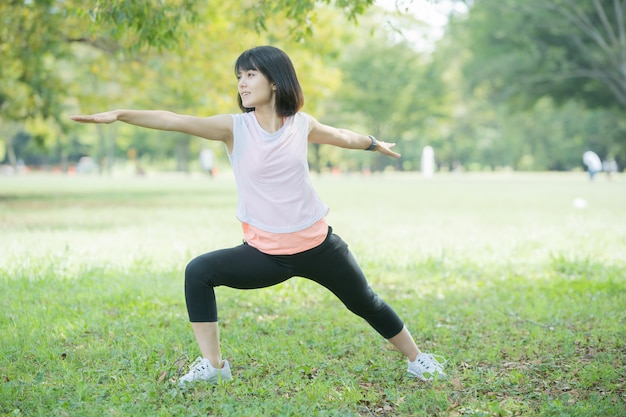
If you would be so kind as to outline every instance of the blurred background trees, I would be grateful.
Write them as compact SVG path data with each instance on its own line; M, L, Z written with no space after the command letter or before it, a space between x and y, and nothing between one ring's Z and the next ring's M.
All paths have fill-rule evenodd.
M463 126L471 126L470 134L481 149L484 145L490 150L477 161L483 164L503 164L519 169L568 169L580 162L581 149L591 149L606 159L617 158L623 165L626 160L626 134L623 114L626 107L626 4L617 0L593 0L586 2L571 0L530 0L523 2L511 0L476 0L467 14L455 16L448 27L445 41L445 59L452 60L458 56L460 72L458 88L463 91L463 102L483 109L463 112L467 117L484 116L491 110L495 113L478 126L460 117L454 134L461 134ZM488 155L498 149L502 151Z
M393 161L377 154L311 146L310 161L314 170L419 170L422 147L433 146L440 170L567 170L582 168L582 152L592 149L604 159L616 159L622 168L626 162L626 45L625 6L621 0L552 0L398 1L348 0L302 1L276 0L225 2L210 2L199 0L99 1L96 8L76 0L7 0L0 4L0 164L69 169L85 156L92 158L100 172L110 172L124 160L155 169L186 171L197 169L197 156L203 142L183 135L145 130L122 124L104 127L79 125L68 120L71 114L96 112L116 108L159 108L199 115L238 112L233 64L240 51L263 43L282 47L293 59L306 96L305 111L330 124L349 128L397 142L402 159ZM438 10L447 22L443 28L432 28L422 9ZM218 160L226 164L224 149L218 144L209 144Z

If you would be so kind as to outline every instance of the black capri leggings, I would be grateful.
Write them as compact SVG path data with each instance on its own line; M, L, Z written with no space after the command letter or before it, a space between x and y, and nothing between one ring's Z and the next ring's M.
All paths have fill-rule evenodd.
M375 294L369 285L363 272L350 252L346 243L329 228L328 235L322 244L309 250L291 255L268 255L244 243L232 248L213 251L194 258L187 266L185 272L185 294L188 313L191 322L218 322L217 308L214 287L222 285L239 289L251 289L267 287L283 282L292 277L298 276L310 279L327 288L340 299L349 310L366 320L377 332L387 339L397 335L403 329L403 322L391 307Z

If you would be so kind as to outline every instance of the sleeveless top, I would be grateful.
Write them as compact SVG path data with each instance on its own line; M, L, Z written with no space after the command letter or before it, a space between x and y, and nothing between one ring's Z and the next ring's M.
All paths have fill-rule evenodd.
M310 178L307 158L308 144L308 117L302 112L286 118L284 125L276 133L268 133L259 125L254 112L233 115L233 126L234 142L232 152L228 154L233 170L238 191L237 218L241 221L248 243L267 253L287 254L312 248L323 241L327 233L327 226L324 219L329 210L314 189ZM248 239L256 237L261 247L256 246ZM296 242L303 240L294 247L294 237ZM307 248L309 242L313 245Z

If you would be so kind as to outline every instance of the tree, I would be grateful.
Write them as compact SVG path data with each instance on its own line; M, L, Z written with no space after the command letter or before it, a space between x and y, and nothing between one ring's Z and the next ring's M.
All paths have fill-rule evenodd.
M494 105L509 106L512 110L525 111L533 108L542 98L549 97L557 105L564 105L574 100L590 108L598 108L611 113L618 109L622 112L626 106L626 4L617 0L594 0L587 2L568 0L531 0L524 2L512 0L476 0L467 15L453 19L448 35L465 50L462 75L473 93L487 91ZM626 161L626 141L617 135L604 139L612 142L602 146L608 153L619 154Z
M122 62L146 53L169 51L175 53L184 47L186 28L220 25L220 15L210 11L226 5L240 14L234 21L248 21L250 27L265 30L271 27L267 24L280 18L291 31L285 36L296 41L313 32L321 3L343 10L352 20L372 4L374 0L346 0L326 1L305 0L294 2L283 0L265 0L244 6L227 2L206 3L198 0L148 0L144 1L116 0L100 0L93 5L75 0L6 0L0 3L0 115L0 141L10 144L2 130L2 126L14 122L22 125L32 119L41 119L57 125L53 129L66 136L68 128L64 111L72 85L60 74L61 62L74 60L74 45L81 44L106 54L111 60Z
M594 107L626 106L626 73L622 71L626 62L626 26L624 26L626 7L618 0L594 0L590 2L576 2L572 0L532 0L521 2L510 0L479 0L472 7L467 17L455 23L467 26L465 45L471 50L472 58L466 66L468 74L474 85L486 82L497 88L504 97L509 98L515 95L522 95L527 105L548 94L561 103L575 97Z
M198 23L184 22L181 28L188 35L171 49L163 51L152 50L124 67L124 71L116 71L117 82L123 85L124 95L106 99L107 106L119 107L128 106L143 108L163 108L181 113L204 115L239 111L237 104L237 87L233 64L238 54L251 45L271 43L286 50L294 61L306 96L306 111L314 113L320 108L320 101L332 92L339 83L340 72L323 64L327 56L338 54L345 29L345 19L330 9L321 9L316 13L326 21L338 21L337 25L319 28L316 32L316 42L302 42L290 36L289 30L280 16L268 18L269 29L260 33L244 29L250 26L250 16L242 15L235 3L223 2L212 6L196 8ZM160 158L171 157L174 148L177 170L187 171L193 156L198 154L201 145L188 136L166 132L147 132L137 133L137 128L120 125L118 143L135 149L139 157ZM83 112L101 111L102 100L93 100L97 93L92 91L80 99ZM225 156L223 147L215 144L209 144L218 156ZM240 32L240 36L224 36L224 32ZM86 131L94 131L83 126Z
M189 23L210 26L214 21L198 20L198 9L208 9L198 0L153 0L139 1L100 0L92 9L77 0L56 1L52 0L7 0L0 3L0 60L3 64L0 68L0 108L2 119L19 121L38 114L47 119L59 113L58 107L65 86L53 70L53 61L60 58L67 58L72 54L68 46L74 43L83 43L111 54L132 54L147 47L155 48L160 51L179 49ZM231 8L236 8L241 16L253 20L253 26L260 30L267 30L267 22L278 15L290 22L293 38L312 32L319 3L313 0L306 0L295 2L284 0L263 0L242 8L231 4ZM374 0L326 0L320 3L332 4L354 19L372 4ZM210 4L210 8L220 8L219 4ZM213 12L211 18L220 18Z
M323 119L331 124L347 126L359 131L368 132L380 139L395 142L403 156L400 160L388 160L376 154L364 153L357 157L351 156L352 165L345 168L358 169L365 165L379 171L392 164L398 170L418 169L422 147L435 138L428 136L428 122L442 114L441 105L446 94L442 80L426 54L416 51L409 42L396 36L394 31L380 24L381 15L374 11L363 19L349 48L340 57L337 64L343 75L343 81L335 96L329 103L330 112ZM339 159L340 151L326 150L338 154L322 156L335 164Z
M550 14L563 22L563 32L554 34L552 39L548 38L551 45L563 44L565 56L562 58L564 71L560 78L580 83L581 79L584 83L581 96L587 104L599 107L606 107L615 104L626 108L626 3L620 0L593 0L589 2L575 2L571 0L555 0L542 5Z

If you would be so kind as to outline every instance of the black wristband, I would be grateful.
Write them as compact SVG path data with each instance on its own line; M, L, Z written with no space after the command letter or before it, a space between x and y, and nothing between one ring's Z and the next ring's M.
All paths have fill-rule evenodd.
M378 143L374 136L370 135L368 136L371 140L371 145L366 149L364 150L371 151L375 150L375 149Z

